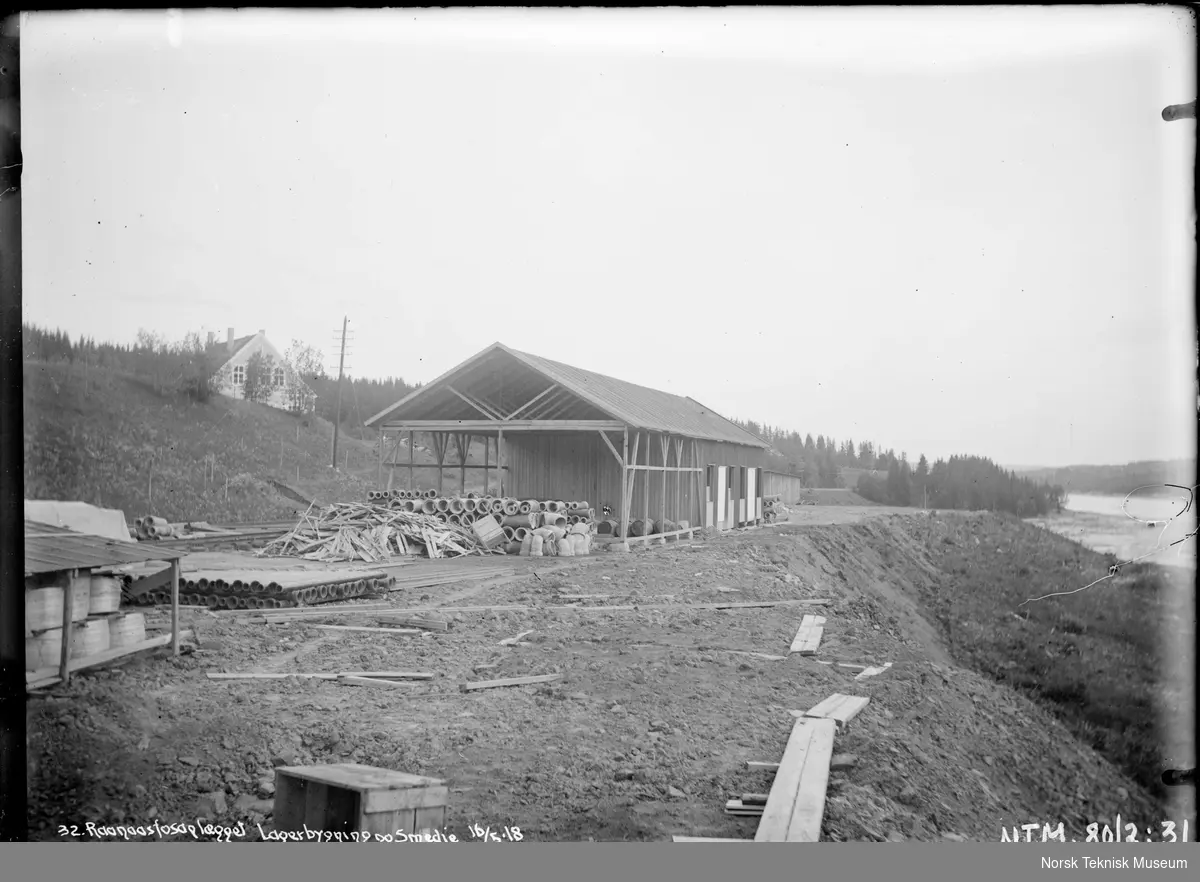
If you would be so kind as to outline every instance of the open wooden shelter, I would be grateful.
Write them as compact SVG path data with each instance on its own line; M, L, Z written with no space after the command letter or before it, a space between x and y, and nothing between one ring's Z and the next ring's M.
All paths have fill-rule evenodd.
M528 499L586 500L597 510L609 505L620 525L619 537L627 540L631 518L727 528L761 519L762 471L770 445L691 398L654 390L526 353L495 343L366 421L381 430L379 481L391 489L397 468L407 470L408 489L416 489L416 470L436 469L438 491L442 491L445 472L459 471L459 488L465 487L466 469L484 469L485 487L493 487L491 473L496 472L499 495ZM415 463L415 433L428 433L433 437L434 465ZM484 464L466 462L471 439L483 437L486 451ZM408 437L408 463L396 461L405 432ZM446 462L452 443L456 460Z

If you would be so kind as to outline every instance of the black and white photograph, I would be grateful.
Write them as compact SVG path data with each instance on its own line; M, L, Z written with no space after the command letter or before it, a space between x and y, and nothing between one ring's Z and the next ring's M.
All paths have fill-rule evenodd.
M1015 843L1039 847L1008 876L1074 866L1066 848L1091 847L1080 869L1146 868L1190 878L1172 843L1195 843L1197 424L1195 11L1183 5L1090 6L189 9L19 12L3 22L0 286L4 293L6 571L2 578L4 839L11 842L415 843L528 845L538 843Z

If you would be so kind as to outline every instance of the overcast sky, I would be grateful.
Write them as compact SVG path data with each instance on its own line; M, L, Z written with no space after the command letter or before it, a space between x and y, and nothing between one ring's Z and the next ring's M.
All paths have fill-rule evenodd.
M29 14L21 34L25 321L116 342L132 342L141 327L178 339L189 331L265 331L281 351L295 338L320 347L335 370L334 331L350 316L352 374L427 382L494 341L633 382L693 397L725 415L937 457L974 452L1010 466L1103 463L1193 455L1196 412L1192 241L1194 121L1163 122L1162 107L1195 99L1191 22L1170 7L575 11L569 10Z

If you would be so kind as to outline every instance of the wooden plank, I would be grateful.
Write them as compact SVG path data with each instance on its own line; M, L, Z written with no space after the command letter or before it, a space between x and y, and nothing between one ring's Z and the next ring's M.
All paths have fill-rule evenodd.
M72 659L69 663L69 673L104 664L119 658L139 652L168 645L172 639L172 635L167 633L124 647L109 650L89 656ZM34 671L26 672L27 689L38 689L64 682L59 675L59 668L44 668ZM192 631L183 631L180 637L191 637Z
M285 673L263 672L223 673L207 672L206 677L211 680L279 680L292 678L336 680L339 675L323 673Z
M357 686L371 686L387 688L405 688L415 685L409 682L400 680L350 676L343 675L337 678L338 682L343 684Z
M794 725L779 768L774 779L762 820L756 832L755 841L785 841L804 769L804 760L816 728L799 719Z
M834 735L837 725L831 720L797 719L773 783L755 838L759 842L782 841L819 841Z
M418 629L392 628L381 628L311 624L307 627L326 630L381 633L385 633L395 635L409 635L423 633Z
M738 843L749 843L754 840L727 838L693 837L686 836L672 836L672 842L715 842Z
M518 644L521 640L535 632L532 630L526 630L512 637L505 638L499 641L498 645L505 646L510 646Z
M790 648L789 653L798 653L802 655L813 655L817 651L823 632L823 628L826 621L824 616L805 615Z
M561 678L563 674L557 673L548 675L530 676L465 683L460 687L463 692L494 688L527 685L553 681Z
M820 721L808 749L804 771L785 841L792 842L818 842L820 837L834 743L835 729L834 724L821 725L825 721Z
M807 711L791 711L791 715L802 718L821 718L834 720L843 725L849 722L868 705L870 699L866 697L844 695L839 693L835 693Z
M781 764L777 762L753 761L746 761L746 765L748 769L757 770L762 770L777 771Z
M860 681L872 676L876 676L885 672L893 665L889 662L881 666L876 666L868 667L863 670L854 677L855 681Z
M445 621L426 619L421 617L403 616L380 615L375 618L382 622L428 630L448 631L449 623Z

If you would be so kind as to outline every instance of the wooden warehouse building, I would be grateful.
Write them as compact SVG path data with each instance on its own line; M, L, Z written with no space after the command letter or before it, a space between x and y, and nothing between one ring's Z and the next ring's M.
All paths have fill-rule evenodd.
M414 473L422 469L436 469L439 492L446 473L458 472L461 491L467 469L484 469L486 487L492 487L491 472L497 473L500 495L526 499L587 500L597 511L609 505L619 523L619 537L627 540L633 518L726 529L759 521L762 515L763 468L770 445L691 398L658 391L511 349L497 342L368 420L366 424L381 429L379 479L391 489L397 469L407 470L408 489L416 489ZM435 465L414 462L416 432L432 435ZM485 463L468 464L466 458L472 439L484 439ZM408 462L396 462L405 433L408 441ZM453 442L454 460L447 462Z

